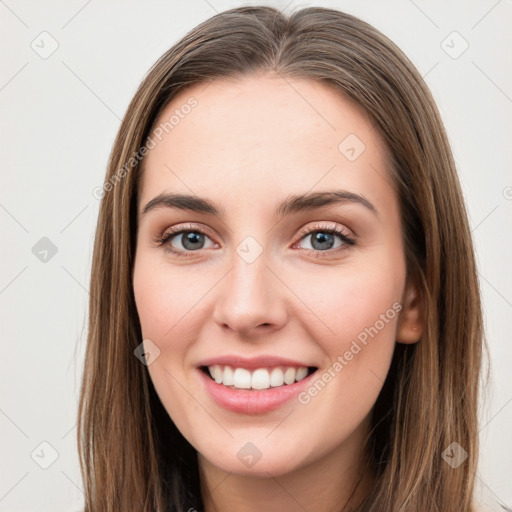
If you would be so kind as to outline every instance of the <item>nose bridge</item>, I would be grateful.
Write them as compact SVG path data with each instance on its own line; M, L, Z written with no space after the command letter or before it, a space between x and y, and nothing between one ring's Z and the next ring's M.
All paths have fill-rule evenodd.
M269 251L265 251L264 247L252 237L247 237L233 250L231 270L224 280L219 298L215 308L215 319L220 325L229 326L232 330L245 334L261 325L278 327L284 322L286 313L283 296L278 281L267 266L270 264Z

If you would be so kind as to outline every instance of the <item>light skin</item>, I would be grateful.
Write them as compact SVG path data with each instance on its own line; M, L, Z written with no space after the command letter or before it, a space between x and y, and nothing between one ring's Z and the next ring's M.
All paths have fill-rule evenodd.
M363 441L369 430L371 411L387 375L396 342L414 343L421 337L420 302L417 291L407 278L398 201L389 170L387 149L363 112L337 91L317 82L266 75L231 81L215 81L186 88L167 105L156 124L166 120L192 96L199 103L146 155L140 193L136 256L133 278L134 293L144 339L150 339L161 351L148 370L161 401L177 427L198 452L205 511L293 511L303 509L322 512L339 511L351 493L363 455ZM388 321L356 354L307 405L293 399L274 411L255 415L229 412L212 401L196 367L204 359L229 353L249 357L269 354L307 362L322 376L367 327L375 325L385 314ZM276 207L289 196L342 189L355 195L343 202L277 216ZM209 213L158 206L142 214L146 204L161 193L185 194L208 199L224 212L222 219ZM193 249L179 233L159 247L155 240L173 227L206 234ZM366 145L364 151L352 162L338 145L351 133ZM236 454L249 441L263 454L257 463L248 468ZM236 249L250 235L258 244L243 247L263 251L249 264ZM367 473L355 496L361 499L372 484L372 475ZM325 235L325 229L338 228L353 244L336 235ZM396 303L403 305L401 311L389 318ZM164 248L169 247L187 255L180 257Z

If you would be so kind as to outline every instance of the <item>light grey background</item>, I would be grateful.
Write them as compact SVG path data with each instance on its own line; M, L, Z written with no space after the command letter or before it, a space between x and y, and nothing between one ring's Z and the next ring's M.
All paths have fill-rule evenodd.
M0 1L1 38L0 97L2 185L0 191L2 258L0 289L2 324L0 423L1 433L0 511L76 511L83 502L75 438L77 401L85 341L89 273L98 203L91 192L103 182L107 159L121 118L142 77L158 57L189 30L217 12L250 2L195 0L189 2L72 0L39 2L15 0ZM512 315L511 242L512 182L511 164L512 118L512 74L510 63L512 3L508 0L434 2L411 0L377 2L376 1L261 2L283 8L313 5L334 7L356 15L375 25L399 45L419 69L434 94L449 134L467 201L477 251L490 350L491 380L482 405L481 428L482 453L478 479L485 493L512 506L512 418L511 341ZM55 255L36 244L46 236L58 250Z

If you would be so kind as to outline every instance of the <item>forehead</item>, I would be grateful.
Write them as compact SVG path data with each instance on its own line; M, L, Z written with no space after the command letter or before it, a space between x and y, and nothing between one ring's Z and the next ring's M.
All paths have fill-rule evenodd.
M252 198L259 191L267 190L280 195L303 192L316 186L324 188L345 186L376 194L384 186L390 187L387 149L366 115L355 103L327 84L311 80L286 78L272 75L232 80L217 80L188 87L175 96L159 116L151 136L156 144L145 157L141 191L142 204L163 191L175 191L213 197L225 197L227 192L237 194L231 199Z

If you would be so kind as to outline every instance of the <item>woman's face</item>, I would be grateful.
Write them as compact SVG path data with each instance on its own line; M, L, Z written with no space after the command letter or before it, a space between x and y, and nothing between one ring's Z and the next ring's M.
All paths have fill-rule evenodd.
M216 81L182 90L163 111L151 136L140 193L136 257L133 280L135 298L149 360L148 369L158 395L172 420L206 463L234 474L281 475L336 454L357 459L369 424L370 413L386 377L396 341L411 342L406 284L406 271L397 196L390 177L387 148L360 109L328 86L316 82L269 75L232 82Z

